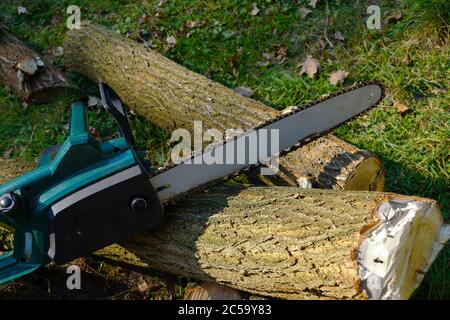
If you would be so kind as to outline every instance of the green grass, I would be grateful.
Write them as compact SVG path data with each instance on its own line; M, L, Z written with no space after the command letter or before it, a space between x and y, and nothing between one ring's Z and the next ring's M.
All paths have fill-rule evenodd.
M444 0L424 1L381 1L382 13L385 18L401 11L401 19L384 19L383 30L366 30L364 18L365 6L363 1L322 1L306 18L302 18L298 10L299 6L306 6L307 1L284 1L254 0L250 1L168 0L158 7L158 1L104 0L99 1L73 0L52 1L36 0L31 3L23 1L32 15L17 15L17 7L22 1L4 1L0 4L0 18L11 31L39 51L62 45L65 32L66 9L69 4L78 4L82 9L82 18L93 20L137 41L150 40L154 49L191 69L204 74L230 87L241 85L249 86L256 92L254 97L278 109L291 105L300 105L360 80L379 79L387 87L387 96L382 105L365 116L339 128L335 133L340 137L379 156L387 172L387 191L429 197L439 201L444 215L448 222L450 210L450 148L449 75L448 2ZM66 126L69 115L70 97L50 105L23 107L18 99L0 87L0 111L2 115L0 129L0 155L6 152L15 158L35 159L44 147L61 142L67 133ZM450 249L447 245L415 295L416 298L450 298ZM137 134L139 146L151 151L149 155L161 163L168 148L165 142L168 135L140 117L132 117L132 125ZM322 69L314 79L299 75L298 64L308 53L320 60ZM114 123L104 114L91 110L92 125L101 136L106 137L114 133ZM343 85L333 86L328 83L328 74L339 69L347 70L350 74ZM263 54L279 50L286 48L286 61L267 61ZM90 94L95 94L95 86L78 75L72 74L73 79ZM177 45L166 51L164 46L167 36L176 36ZM394 106L397 101L408 106L409 112L401 116ZM345 37L345 43L337 42L332 35L339 30ZM249 15L255 2L260 10L257 16ZM57 64L63 67L64 59L58 58ZM191 21L196 21L196 27L188 28Z

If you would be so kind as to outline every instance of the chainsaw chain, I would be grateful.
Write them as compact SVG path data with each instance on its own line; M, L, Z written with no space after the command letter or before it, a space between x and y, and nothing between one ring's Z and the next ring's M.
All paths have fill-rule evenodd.
M243 132L237 135L218 143L210 145L203 149L193 151L189 157L179 164L170 164L162 168L158 169L156 173L152 174L149 178L153 177L174 168L188 160L193 160L193 158L209 150L225 144L231 141L235 140L251 131L255 131L267 126L275 122L307 109L325 101L354 90L360 88L370 85L379 85L382 91L380 98L374 105L343 122L323 132L310 136L283 150L278 153L278 157L281 157L300 148L301 147L318 139L328 134L341 125L361 116L367 113L374 108L378 106L383 99L385 95L384 89L378 81L365 81L363 82L359 82L347 88L335 93L325 95L321 98L311 102L301 107L294 108L288 112L282 113L278 116L259 124L253 128L244 130ZM172 205L186 198L190 194L202 192L218 183L231 179L262 165L264 165L259 161L258 163L252 164L233 173L227 176L222 177L204 184L184 193L180 194L175 197L164 202L165 205Z

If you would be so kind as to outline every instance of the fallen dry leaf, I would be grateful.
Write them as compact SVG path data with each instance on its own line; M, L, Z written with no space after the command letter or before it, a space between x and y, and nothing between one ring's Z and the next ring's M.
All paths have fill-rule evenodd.
M280 45L275 45L273 48L273 50L268 52L263 52L262 55L270 62L274 62L272 61L277 60L280 64L284 63L287 59L287 49L284 47Z
M280 63L284 63L286 61L287 57L287 49L285 47L281 46L277 46L276 55L276 59L280 61Z
M299 10L300 15L303 19L304 18L310 13L311 13L311 10L308 9L304 7L301 7Z
M408 54L405 54L405 55L402 60L402 63L407 66L411 64L411 60Z
M169 36L166 40L167 44L172 46L176 44L177 42L176 38L173 36Z
M434 87L431 91L433 94L439 94L446 93L446 90L444 89Z
M339 83L342 83L347 77L349 73L347 71L343 70L339 70L335 72L334 72L330 75L329 80L330 84L335 85Z
M259 67L264 67L269 65L270 63L270 62L266 60L267 61L260 61L256 62L256 63L255 65Z
M310 78L313 78L320 68L320 64L318 60L314 58L313 59L311 55L306 56L308 57L299 65L302 67L300 71L300 75L302 75L306 73Z
M53 51L55 56L58 57L63 56L64 52L64 48L62 47L55 47Z
M263 58L264 56L267 60L272 61L275 59L275 52L265 52L261 55L263 55Z
M396 22L400 21L403 17L403 15L402 11L398 10L396 10L387 15L386 19L385 17L387 23Z
M22 14L29 15L30 13L27 8L22 6L18 6L17 11L20 16Z
M405 114L406 113L410 110L406 105L400 102L396 102L394 105L394 106L401 115Z
M252 5L253 7L251 13L250 11L250 15L254 16L259 15L257 14L261 11L260 10L254 2Z
M340 31L336 31L334 34L334 39L340 41L344 42L345 38L344 37Z
M188 29L192 29L196 27L197 26L197 22L193 20L192 21L188 21L186 24L186 26Z
M163 48L166 52L168 49L172 48L176 45L177 41L175 37L174 36L170 36L166 38L166 42L163 47Z
M310 0L309 2L309 6L314 7L312 8L316 8L316 6L319 1L320 0Z
M238 94L245 97L249 97L253 96L254 93L252 89L244 86L241 86L234 88L233 91Z

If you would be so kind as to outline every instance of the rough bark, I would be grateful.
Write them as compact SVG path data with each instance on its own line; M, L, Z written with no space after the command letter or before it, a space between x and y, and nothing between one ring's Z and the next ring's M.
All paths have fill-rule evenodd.
M402 196L389 193L308 189L293 187L240 187L223 186L214 188L205 193L196 194L168 209L165 224L154 230L134 237L122 244L151 267L159 270L206 281L217 282L240 290L271 297L295 299L323 299L408 298L419 284L427 270L450 235L450 228L444 224L437 203L428 199ZM16 161L0 160L0 185L30 166Z
M96 24L85 22L80 30L69 31L65 43L65 60L68 66L96 81L101 80L109 84L129 107L161 127L171 131L178 128L193 130L193 121L203 121L203 129L216 128L221 130L253 127L262 122L279 115L279 112L257 101L237 95L230 89L205 77L187 69L161 55ZM319 140L292 153L289 158L283 157L280 162L280 174L271 180L258 176L253 177L270 184L279 184L298 185L306 177L312 177L317 187L336 189L382 190L384 185L384 176L379 159L368 152L359 149L333 136L329 136Z
M205 194L194 196L170 210L165 224L157 230L130 239L124 245L153 268L198 279L217 282L241 290L265 296L293 299L321 299L408 298L420 282L429 265L448 237L449 230L442 227L442 221L437 204L430 200L373 192L341 192L329 190L301 189L293 187L231 188L214 188ZM360 251L365 239L370 239L371 231L383 228L391 222L382 222L377 210L383 204L394 203L401 199L409 203L418 202L426 207L424 215L411 209L413 230L405 230L402 234L404 243L390 249L388 258L383 255L383 250L370 252ZM372 265L369 273L361 273L369 263L361 257L373 254L375 259L388 267L379 279L371 279ZM383 287L374 289L366 284L367 279L378 281ZM426 244L414 239L427 239ZM373 290L380 290L386 293L381 295ZM392 280L385 282L386 277ZM403 269L397 269L400 264ZM420 251L413 248L420 247Z
M31 103L43 103L54 99L59 96L62 96L68 89L72 90L75 88L62 73L56 67L25 44L6 31L0 28L0 82L6 85L20 97L24 102Z

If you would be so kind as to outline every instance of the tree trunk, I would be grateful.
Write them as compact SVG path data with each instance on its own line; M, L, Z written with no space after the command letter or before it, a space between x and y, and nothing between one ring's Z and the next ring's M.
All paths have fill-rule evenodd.
M204 130L214 128L221 130L242 128L246 129L251 128L262 122L278 116L279 112L257 101L240 96L224 86L179 65L156 52L148 49L137 43L127 39L108 29L90 22L85 22L80 30L69 31L65 43L65 61L70 67L96 81L101 80L109 84L129 107L161 127L171 131L178 128L184 128L193 131L193 121L202 121ZM317 187L336 189L382 190L384 186L384 176L379 159L367 152L359 149L333 136L326 136L280 159L280 174L271 181L266 177L255 177L269 184L282 184L297 185L306 177L311 177Z
M424 275L450 235L450 226L444 225L438 204L432 200L389 193L308 189L293 187L254 187L220 186L203 193L193 194L186 200L168 208L164 224L156 229L136 236L123 243L123 246L134 253L152 268L167 272L200 280L217 282L240 290L271 297L295 299L391 299L408 298L420 283ZM29 169L29 165L11 161L0 160L0 185Z
M66 90L75 88L59 70L52 64L31 49L22 42L6 31L0 28L0 82L6 85L18 95L24 102L31 103L44 103L64 94Z
M134 237L123 245L155 269L207 281L214 281L241 290L265 296L293 299L407 299L419 284L430 265L450 235L450 227L444 226L438 205L434 201L385 193L352 191L342 192L330 190L304 189L293 187L220 187L203 194L191 196L189 200L169 209L166 223L159 229Z

